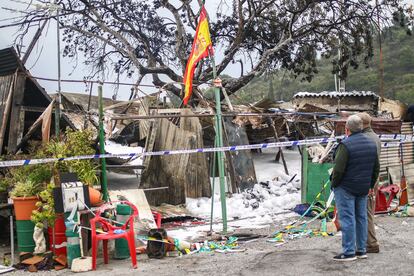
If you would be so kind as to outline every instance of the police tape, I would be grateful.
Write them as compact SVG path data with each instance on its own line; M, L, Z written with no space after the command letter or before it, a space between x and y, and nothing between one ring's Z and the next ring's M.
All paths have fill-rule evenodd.
M61 158L52 158L32 159L16 160L0 161L0 168L41 164L68 161L93 159L112 158L135 158L143 156L162 156L182 154L205 153L234 151L258 149L276 148L307 145L324 144L330 142L334 142L344 138L344 136L338 136L336 137L329 137L289 141L257 144L219 147L209 148L190 149L172 150L165 150L153 152L133 153L107 154L84 155ZM410 135L392 134L387 134L383 135L378 135L380 139L387 142L382 143L383 147L390 147L399 146L401 143L414 142L414 136Z

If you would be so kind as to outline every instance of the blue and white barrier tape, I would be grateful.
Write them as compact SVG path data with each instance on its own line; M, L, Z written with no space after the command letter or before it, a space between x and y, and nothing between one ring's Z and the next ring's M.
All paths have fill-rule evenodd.
M323 144L336 141L345 137L342 136L331 138L320 138L300 140L280 142L245 145L231 146L211 148L190 149L174 150L166 150L154 152L134 153L110 154L101 154L89 155L75 156L63 158L55 158L33 159L20 160L0 161L0 167L9 167L31 165L49 163L66 161L91 159L112 158L130 158L142 156L160 156L181 154L204 153L233 151L257 149L276 148L294 146L298 146L319 144ZM387 142L383 143L383 147L389 147L398 146L402 143L410 142L414 142L414 136L394 134L392 135L378 135L383 140L395 140L392 142Z

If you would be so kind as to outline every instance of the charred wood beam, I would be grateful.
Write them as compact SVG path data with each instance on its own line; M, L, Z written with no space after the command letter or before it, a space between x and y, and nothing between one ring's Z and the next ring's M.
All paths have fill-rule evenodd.
M42 113L44 112L46 108L44 107L39 107L25 106L21 106L21 110L27 112L33 112Z

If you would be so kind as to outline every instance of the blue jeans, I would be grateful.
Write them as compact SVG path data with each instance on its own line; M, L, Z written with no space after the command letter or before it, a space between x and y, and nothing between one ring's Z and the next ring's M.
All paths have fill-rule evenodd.
M357 252L366 253L366 245L368 233L367 210L367 196L355 196L340 187L334 188L335 200L342 232L342 242L343 254L348 255L352 255Z

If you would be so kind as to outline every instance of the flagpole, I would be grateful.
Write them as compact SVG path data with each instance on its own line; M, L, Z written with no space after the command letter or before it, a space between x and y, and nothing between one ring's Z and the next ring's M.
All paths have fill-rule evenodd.
M216 157L217 155L217 162L219 171L220 187L220 193L222 214L223 234L227 234L227 213L226 200L225 179L224 156L223 151L218 151ZM220 93L220 89L221 83L214 82L214 89L216 104L216 137L217 147L223 147L222 124L221 104ZM217 78L217 74L214 55L209 50L209 55L211 62L213 70L213 79L216 80Z

